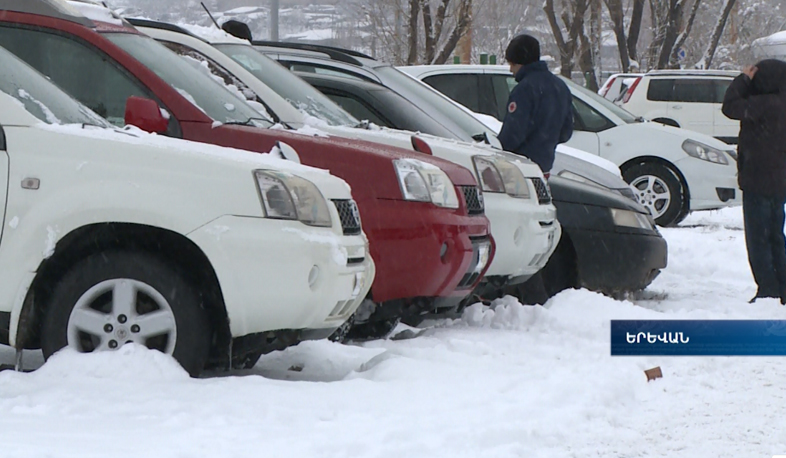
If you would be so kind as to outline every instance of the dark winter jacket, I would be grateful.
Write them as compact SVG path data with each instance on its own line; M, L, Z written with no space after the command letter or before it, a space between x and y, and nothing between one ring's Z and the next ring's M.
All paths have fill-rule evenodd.
M757 64L758 69L752 81L746 74L739 75L729 87L726 93L722 110L727 117L741 121L738 149L738 182L741 190L786 200L786 62L766 60Z
M569 140L573 132L572 96L566 84L550 72L545 62L539 61L522 67L515 76L518 85L511 91L508 102L508 110L498 137L504 149L527 157L539 165L544 173L549 172L553 165L556 146Z

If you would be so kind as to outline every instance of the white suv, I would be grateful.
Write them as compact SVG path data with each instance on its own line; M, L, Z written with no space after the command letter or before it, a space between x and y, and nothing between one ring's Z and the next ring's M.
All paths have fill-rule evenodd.
M367 294L375 273L364 234L346 235L333 200L352 201L348 184L326 172L274 157L150 135L135 129L117 130L11 54L0 48L0 221L0 342L17 348L42 348L45 358L66 346L85 352L112 350L132 341L171 355L193 376L208 366L243 365L274 345L329 335L346 321ZM275 152L294 158L294 151L281 144Z
M739 72L689 70L683 71L666 70L653 71L632 80L628 87L615 102L630 112L643 118L671 126L684 128L717 138L727 143L736 144L740 129L739 122L728 118L721 111L723 100L727 89Z

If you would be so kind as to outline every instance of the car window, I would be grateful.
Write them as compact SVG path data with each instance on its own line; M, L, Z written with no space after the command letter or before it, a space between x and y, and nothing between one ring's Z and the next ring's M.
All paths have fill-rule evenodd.
M274 116L269 113L268 108L260 98L246 85L218 63L196 50L181 44L167 41L161 41L159 42L191 63L198 69L211 77L217 82L241 98L243 98L263 116L267 121L271 123L275 122Z
M715 85L714 103L722 104L729 86L731 85L732 80L728 79L719 79L714 81L714 87Z
M716 97L715 96L713 81L704 77L703 79L674 79L673 102L696 103L713 103Z
M515 78L504 75L490 75L495 98L497 111L494 115L498 120L502 121L507 113L507 108L509 96L512 89L510 82L512 79L515 84Z
M51 124L90 124L105 127L111 127L106 121L72 98L38 72L3 48L0 48L0 60L3 64L0 68L0 91L9 95L22 103L27 111L42 121Z
M480 108L479 89L479 79L478 75L470 74L445 74L425 77L423 81L442 93L465 106L474 112L481 112Z
M47 32L14 27L0 27L0 44L58 84L64 90L96 113L117 126L124 126L126 100L131 96L155 98L124 70L117 66L97 50L71 38Z
M380 126L387 126L388 123L382 119L369 107L359 100L347 94L326 93L330 99L352 115L355 118L359 120L371 122Z
M610 120L584 102L573 96L573 103L574 113L580 121L580 125L583 126L583 130L591 132L600 132L616 126Z
M672 101L674 80L672 79L650 79L647 94L647 99L651 101L667 102Z
M236 62L299 110L335 126L349 126L356 125L358 121L320 92L280 64L259 52L251 46L240 44L221 44L214 46L220 51Z
M307 65L299 64L294 64L289 68L294 72L298 72L311 73L321 75L333 76L342 77L347 77L359 80L364 81L364 79L360 77L353 74L336 70L325 68Z
M103 35L147 67L177 91L187 100L215 121L226 123L252 124L265 127L271 124L256 110L248 105L243 97L229 91L222 85L213 80L209 75L202 72L160 43L144 35L125 33L105 33Z

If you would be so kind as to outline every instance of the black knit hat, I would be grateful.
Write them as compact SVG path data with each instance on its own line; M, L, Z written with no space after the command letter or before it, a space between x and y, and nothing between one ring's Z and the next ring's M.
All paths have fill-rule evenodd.
M239 38L244 39L251 41L252 39L252 34L248 25L240 21L231 19L222 24L222 29L226 32L234 36Z
M510 63L516 64L527 65L536 62L540 60L540 45L537 39L529 35L523 34L513 38L506 49L505 56L506 60Z

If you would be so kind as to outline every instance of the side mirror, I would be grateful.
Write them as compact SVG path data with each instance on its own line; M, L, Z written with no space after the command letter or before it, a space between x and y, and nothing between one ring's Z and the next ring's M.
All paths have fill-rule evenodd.
M135 126L145 131L153 133L162 133L167 131L169 120L162 111L157 102L149 99L133 96L127 98L125 113L125 124Z
M280 158L288 160L300 164L301 162L299 155L295 149L286 143L280 141L276 143L276 147L277 153Z

